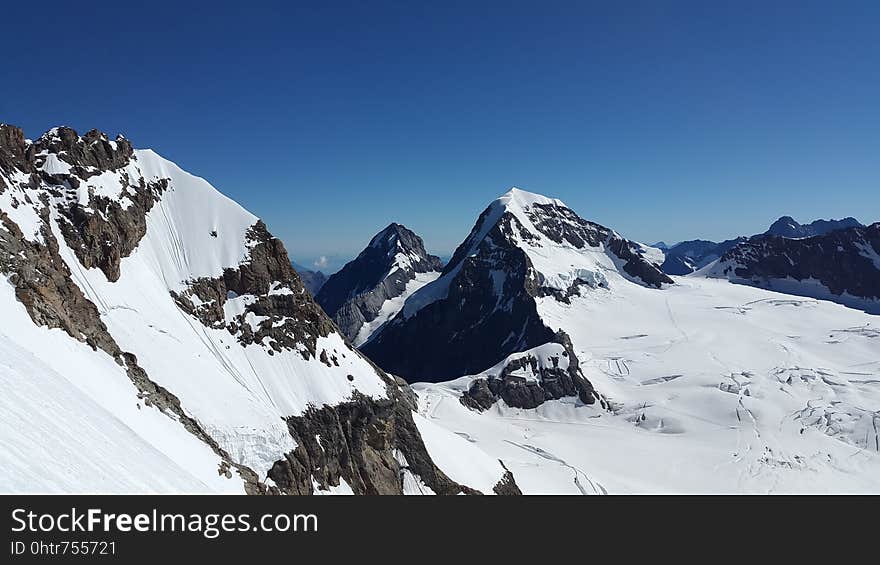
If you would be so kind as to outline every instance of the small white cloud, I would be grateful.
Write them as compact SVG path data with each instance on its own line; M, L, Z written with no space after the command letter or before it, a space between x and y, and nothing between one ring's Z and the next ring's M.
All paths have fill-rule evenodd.
M322 269L327 267L329 263L329 261L326 256L320 256L318 259L313 262L313 266L318 269Z

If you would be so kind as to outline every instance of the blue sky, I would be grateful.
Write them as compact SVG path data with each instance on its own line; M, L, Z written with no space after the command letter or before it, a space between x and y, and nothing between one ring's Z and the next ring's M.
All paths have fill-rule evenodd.
M4 45L0 120L22 126L31 138L58 124L125 134L139 147L150 147L212 183L264 219L301 264L327 255L330 269L359 251L376 231L395 220L421 233L432 252L450 254L488 202L514 185L560 198L582 215L640 241L722 238L763 231L774 218L787 213L802 221L852 215L867 223L880 218L880 3L871 1L603 2L445 0L441 2L239 2L207 9L166 3L41 3L38 9L20 1L4 7Z

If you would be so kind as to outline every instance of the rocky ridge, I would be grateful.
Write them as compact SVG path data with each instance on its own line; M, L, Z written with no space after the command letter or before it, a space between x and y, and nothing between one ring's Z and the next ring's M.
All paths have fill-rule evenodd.
M282 454L268 477L241 463L215 439L213 428L205 428L173 392L153 381L134 353L123 350L103 319L106 306L99 307L83 293L61 251L60 236L76 258L76 269L99 269L109 284L121 282L121 261L134 253L147 232L149 210L173 188L171 178L150 179L138 174L138 156L124 137L111 141L96 129L81 137L69 128L55 128L33 143L16 127L1 125L0 138L0 271L5 275L35 325L58 328L124 367L142 403L166 414L213 450L219 458L218 474L230 476L233 470L242 478L247 493L313 493L346 480L355 493L403 493L402 466L396 452L405 453L411 471L438 493L476 493L475 489L453 482L432 461L412 418L410 389L373 366L387 391L384 399L353 393L351 401L315 408L287 419L288 429L297 447L289 454ZM183 313L207 328L222 328L236 337L242 347L259 344L270 354L290 349L327 366L339 366L334 354L358 356L357 351L318 351L317 342L337 329L311 298L290 263L283 245L257 220L246 233L247 257L238 266L226 268L220 276L194 278L182 290L166 290ZM519 493L509 472L497 483L499 493ZM306 440L305 432L327 438L317 447ZM229 311L228 304L245 296L243 311ZM256 316L261 321L255 325L248 319ZM309 454L303 465L301 454Z

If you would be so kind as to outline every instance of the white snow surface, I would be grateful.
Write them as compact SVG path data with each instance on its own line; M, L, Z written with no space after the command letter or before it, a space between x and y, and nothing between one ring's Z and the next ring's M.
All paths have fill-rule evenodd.
M634 284L584 291L568 305L549 297L538 300L539 313L549 327L568 332L586 378L611 402L611 412L573 398L547 402L534 410L514 409L500 401L483 414L466 409L457 399L473 377L437 384L416 384L422 415L431 422L458 434L506 464L525 493L592 494L617 493L880 493L880 317L826 301L797 297L713 279L682 277L661 292Z
M404 291L401 295L385 301L382 306L376 318L362 325L357 335L353 340L353 344L357 347L359 347L368 341L385 323L396 315L404 305L407 299L415 292L427 284L434 281L440 276L439 272L432 271L425 273L414 273L414 278L408 282Z
M15 299L13 287L3 279L0 283L0 413L0 492L77 493L217 492L243 493L243 483L236 473L231 480L217 474L221 460L211 449L173 420L138 401L137 391L121 367L109 356L71 338L63 331L34 325L22 304Z

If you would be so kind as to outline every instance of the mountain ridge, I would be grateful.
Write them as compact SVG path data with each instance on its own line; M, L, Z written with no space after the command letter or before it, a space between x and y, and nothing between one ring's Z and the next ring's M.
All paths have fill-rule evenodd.
M71 128L54 128L35 141L26 140L20 129L3 125L0 129L0 273L0 309L3 313L0 346L18 362L0 371L0 396L16 401L1 413L0 442L22 458L6 453L0 488L27 491L187 491L308 494L519 493L515 481L499 462L445 430L434 430L416 413L410 388L382 371L352 348L304 287L282 244L260 220L201 179L148 150L137 150L121 136L113 140L95 129L81 137ZM56 443L66 460L61 467L27 431L34 429L63 433L55 423L61 418L78 435ZM472 464L441 469L434 462L451 442ZM76 400L79 411L32 396L42 386Z

